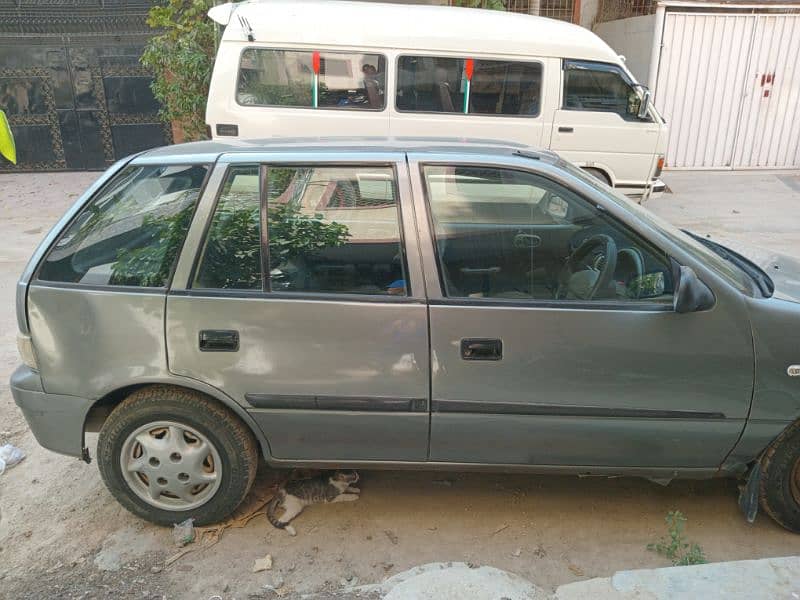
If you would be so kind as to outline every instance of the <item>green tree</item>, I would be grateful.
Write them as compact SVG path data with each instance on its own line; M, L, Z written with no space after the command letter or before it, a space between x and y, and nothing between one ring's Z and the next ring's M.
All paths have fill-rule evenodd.
M452 0L452 6L472 8L479 8L506 11L505 0Z
M161 30L162 33L150 39L141 58L141 63L153 73L154 81L151 87L155 96L163 106L159 114L165 121L178 123L182 127L187 141L206 139L205 110L215 50L214 26L206 13L213 4L211 0L164 0L149 10L147 22L150 27Z

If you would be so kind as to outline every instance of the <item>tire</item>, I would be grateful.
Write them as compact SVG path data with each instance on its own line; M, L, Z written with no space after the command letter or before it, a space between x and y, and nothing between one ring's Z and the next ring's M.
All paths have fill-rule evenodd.
M761 458L762 473L759 498L762 509L774 520L783 527L795 533L800 533L800 421L789 427L774 441Z
M135 515L159 525L175 524L192 517L197 525L215 523L229 516L242 502L252 485L258 465L258 445L251 431L236 415L201 393L169 386L157 385L135 391L116 407L103 425L98 442L98 465L106 486L119 503ZM123 470L123 462L129 467Z
M591 167L582 167L583 170L597 179L610 186L611 186L611 182L609 178L604 171L600 169Z

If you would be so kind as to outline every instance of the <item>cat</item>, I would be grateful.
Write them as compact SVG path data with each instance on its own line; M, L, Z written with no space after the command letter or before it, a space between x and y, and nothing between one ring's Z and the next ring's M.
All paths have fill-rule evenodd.
M285 529L290 535L295 536L297 532L289 523L299 515L306 506L319 503L328 503L354 501L359 498L360 489L352 486L360 479L355 471L338 471L323 473L315 477L289 481L282 486L268 504L266 510L266 517L272 525L279 529ZM283 507L284 511L283 515L279 518L274 514L279 507Z

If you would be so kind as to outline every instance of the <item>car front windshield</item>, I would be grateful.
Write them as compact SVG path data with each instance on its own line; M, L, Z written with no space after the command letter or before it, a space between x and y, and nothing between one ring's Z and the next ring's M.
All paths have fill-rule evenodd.
M744 293L752 294L753 284L751 277L739 267L721 256L708 247L687 234L626 197L580 168L562 160L557 165L567 171L595 189L622 208L633 213L649 226L669 239L687 253L713 270L731 284Z

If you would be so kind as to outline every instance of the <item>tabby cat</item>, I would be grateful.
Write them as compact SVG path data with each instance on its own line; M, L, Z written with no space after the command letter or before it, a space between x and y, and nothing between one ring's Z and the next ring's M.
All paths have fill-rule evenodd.
M328 503L354 501L359 498L360 489L352 486L360 479L355 471L337 471L332 473L328 472L308 479L293 480L286 483L281 487L267 505L266 514L269 521L274 527L285 530L292 536L296 535L296 530L289 524L307 506L319 503ZM281 505L285 511L279 519L274 513Z

